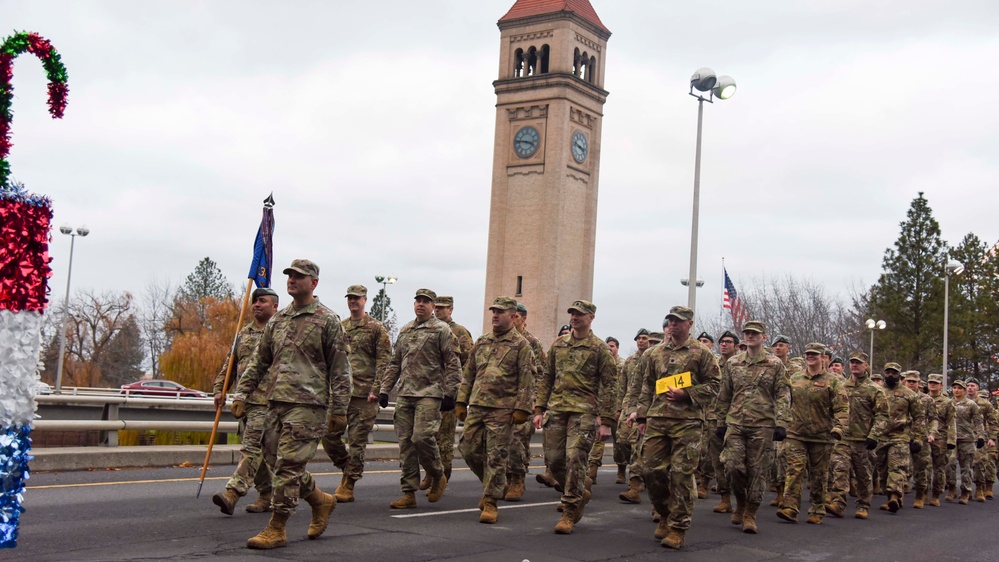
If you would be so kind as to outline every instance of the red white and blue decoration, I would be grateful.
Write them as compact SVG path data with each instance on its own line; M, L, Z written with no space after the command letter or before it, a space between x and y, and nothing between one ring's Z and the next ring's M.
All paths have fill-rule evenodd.
M59 55L48 41L37 34L21 32L5 39L0 44L0 493L0 548L16 548L20 513L24 511L22 506L25 481L29 478L30 432L36 409L35 394L37 390L42 317L48 302L48 279L51 274L48 247L52 214L51 201L46 197L29 193L24 186L13 182L7 157L11 146L12 64L17 55L28 52L41 59L48 79L49 109L54 118L61 118L67 102L67 74Z

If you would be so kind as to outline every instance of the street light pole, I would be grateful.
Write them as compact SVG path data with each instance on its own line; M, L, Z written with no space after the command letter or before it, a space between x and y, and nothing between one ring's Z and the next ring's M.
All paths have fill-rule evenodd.
M379 275L375 277L376 282L383 284L382 296L382 300L380 304L379 317L380 322L384 323L385 319L385 313L387 294L387 284L394 284L399 280L394 275L384 276Z
M874 371L875 366L874 359L874 335L875 329L883 330L886 326L886 322L883 320L876 321L872 319L867 319L866 324L867 328L871 331L870 344L870 351L869 356L872 374Z
M90 231L87 227L81 226L74 232L72 228L64 225L60 227L60 233L71 236L71 250L68 265L66 292L64 304L64 314L61 327L60 335L59 360L57 367L56 382L53 393L57 394L61 394L62 379L64 367L64 357L66 341L66 326L69 314L69 309L68 304L70 296L70 288L75 240L76 235L83 237L88 235Z
M948 340L949 332L949 279L952 274L960 274L964 269L963 265L956 261L949 261L945 267L945 297L944 320L943 345L942 374L943 380L943 388L946 389L948 382L948 358L949 344Z

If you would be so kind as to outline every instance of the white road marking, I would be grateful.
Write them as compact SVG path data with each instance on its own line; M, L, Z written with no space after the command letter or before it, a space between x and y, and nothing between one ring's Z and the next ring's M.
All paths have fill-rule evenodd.
M433 512L428 512L411 514L397 515L389 516L393 518L412 518L444 515L466 513L479 512L479 508L472 508L470 509L464 509ZM558 505L561 501L548 502L525 504L510 505L498 506L498 509L511 509Z

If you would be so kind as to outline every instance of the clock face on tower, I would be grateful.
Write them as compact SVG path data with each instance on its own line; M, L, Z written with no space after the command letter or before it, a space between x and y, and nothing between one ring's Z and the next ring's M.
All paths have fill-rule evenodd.
M540 139L540 135L537 129L531 126L524 126L515 133L513 144L516 154L521 158L528 158L534 155L538 150Z
M577 163L582 163L586 160L588 153L588 143L586 135L579 131L573 133L571 140L571 149L573 157Z

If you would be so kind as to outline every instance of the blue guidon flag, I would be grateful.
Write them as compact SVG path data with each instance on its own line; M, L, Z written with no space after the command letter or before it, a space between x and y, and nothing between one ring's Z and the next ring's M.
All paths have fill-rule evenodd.
M273 258L273 233L275 223L273 213L274 200L272 193L264 201L264 207L261 221L254 244L254 253L248 274L248 279L253 279L257 288L269 288L272 270Z

